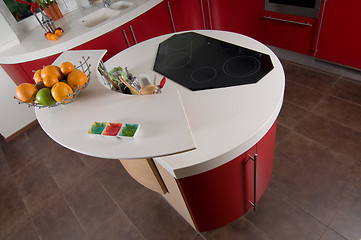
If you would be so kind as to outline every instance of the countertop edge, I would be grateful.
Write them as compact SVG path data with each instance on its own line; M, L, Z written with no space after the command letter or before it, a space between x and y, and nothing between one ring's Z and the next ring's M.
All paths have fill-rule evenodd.
M12 48L22 47L24 41L29 42L35 40L26 37L22 39L21 38L19 43L6 50L0 51L0 64L15 64L32 61L51 56L58 54L71 49L94 39L115 29L125 24L151 9L163 1L161 0L150 0L129 12L125 14L115 18L108 22L99 25L95 28L89 28L85 33L78 36L62 42L59 40L58 44L54 44L44 48L34 50L11 56L2 56L2 52L11 51ZM36 29L40 30L40 26Z

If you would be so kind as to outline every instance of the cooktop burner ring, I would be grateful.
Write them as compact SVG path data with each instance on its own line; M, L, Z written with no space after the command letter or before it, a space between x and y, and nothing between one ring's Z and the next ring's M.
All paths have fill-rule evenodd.
M229 59L223 64L223 70L228 76L233 77L238 77L236 78L243 77L247 77L252 75L257 72L260 68L261 64L259 60L256 58L252 56L244 55L240 55L242 56L236 56Z
M211 81L216 78L217 74L217 70L215 68L208 66L203 66L205 67L201 67L194 70L191 75L192 80L196 82L202 83Z

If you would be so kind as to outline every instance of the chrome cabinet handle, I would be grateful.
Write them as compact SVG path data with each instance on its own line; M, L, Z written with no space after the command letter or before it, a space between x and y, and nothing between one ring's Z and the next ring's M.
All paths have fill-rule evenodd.
M257 154L253 154L255 155L253 157L249 155L249 157L246 161L245 163L246 163L250 160L252 160L254 163L254 189L253 202L252 202L249 200L248 200L251 205L253 206L254 210L255 211L256 211L257 193Z
M129 27L133 38L135 42L136 45L138 43L135 36L132 26L130 25Z
M170 16L173 29L174 32L176 32L176 30L172 14L171 7L169 2L168 0L167 5Z
M204 12L203 4L202 0L200 0L201 9L202 13L203 27L205 30L206 28L206 26Z
M128 47L130 47L130 44L125 31L123 28L122 32L123 30L123 35L127 43Z
M209 17L210 23L210 30L213 30L212 21L211 12L211 8L209 0L207 0L208 10Z
M321 16L320 21L319 27L317 35L315 47L314 53L313 57L314 56L315 58L318 50L319 39L322 26L323 20L325 9L327 2L327 0L325 0L324 3Z
M307 22L308 23L306 23L294 21L284 19L271 17L272 16L264 16L265 19L267 19L279 21L290 23L297 24L305 26L311 26L313 25Z

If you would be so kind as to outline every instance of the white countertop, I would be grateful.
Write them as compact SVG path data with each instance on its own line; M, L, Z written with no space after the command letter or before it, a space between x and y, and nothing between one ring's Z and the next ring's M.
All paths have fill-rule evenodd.
M19 38L19 43L12 47L0 52L0 64L10 64L26 62L57 54L73 48L98 37L110 31L119 27L137 17L163 1L161 0L127 0L135 3L134 5L124 10L117 16L91 28L79 24L78 20L98 8L102 8L102 4L100 3L86 10L78 9L63 15L64 17L54 22L56 27L62 27L65 33L56 41L52 41L45 38L43 29L39 26L20 37Z
M259 42L248 37L230 32L201 30L195 32L268 54L271 58L274 69L258 82L253 84L199 91L191 91L168 79L162 94L149 96L132 96L115 93L98 85L102 80L98 80L95 93L91 85L72 103L62 107L60 115L57 108L36 110L37 117L44 130L57 142L75 151L94 156L114 159L141 158L141 149L146 146L138 145L140 151L130 156L123 151L119 151L119 146L99 148L95 155L92 146L99 144L100 140L91 138L83 131L79 131L79 124L62 124L65 119L59 120L62 113L68 116L76 115L76 119L84 122L85 126L95 120L106 120L116 117L111 111L103 111L101 115L95 113L90 106L102 106L108 109L119 109L120 113L128 112L127 117L131 120L132 113L139 117L134 111L133 102L138 106L138 111L143 111L143 117L155 110L148 107L146 98L152 98L163 117L171 115L180 110L179 98L185 111L186 118L190 127L190 136L188 132L176 133L174 138L167 146L178 146L187 147L189 151L172 155L159 157L159 154L149 155L142 157L152 157L157 161L176 178L182 178L204 172L219 166L233 159L246 151L260 140L267 132L276 120L282 106L285 83L283 68L279 60L271 50ZM152 70L159 43L173 35L169 34L148 40L125 50L108 60L105 64L108 69L118 66L127 67L136 77L140 74L148 74L152 80L155 74L159 82L162 76ZM146 120L157 125L161 118L155 114L151 114ZM162 134L152 139L154 146L159 146L158 141L163 141ZM174 104L176 111L170 113L168 108ZM66 127L64 132L60 129L55 130L57 125ZM182 121L178 123L186 129L186 125ZM69 137L63 139L65 130ZM196 150L191 150L193 142ZM184 112L176 117L183 117ZM142 141L141 135L138 140ZM98 72L95 77L99 77Z

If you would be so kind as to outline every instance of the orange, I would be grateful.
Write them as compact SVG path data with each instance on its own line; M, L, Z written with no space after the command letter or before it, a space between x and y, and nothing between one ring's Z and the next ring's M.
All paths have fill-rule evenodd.
M55 32L55 36L56 34L59 38L62 34L62 31L60 29L56 29L58 30L55 30L54 34Z
M62 102L63 101L69 97L70 96L68 95L73 93L73 89L67 84L63 82L58 82L60 83L57 83L52 87L51 92L52 97L58 102ZM67 100L65 103L68 102Z
M34 74L33 78L36 84L37 83L42 82L42 80L41 73L42 69L38 69L40 70L37 70Z
M55 65L48 65L44 67L41 71L41 77L44 79L45 76L48 75L54 75L59 79L57 80L61 80L63 77L63 75L59 67Z
M35 99L35 97L38 91L34 84L27 83L23 83L19 85L18 85L16 89L16 95L18 99L24 102L28 102L26 103L33 102Z
M43 82L46 87L52 87L57 83L59 82L58 78L54 75L48 74L50 75L46 75L43 79Z
M46 38L50 40L51 40L51 34L53 33L49 32L45 34Z
M74 69L74 65L72 63L68 62L63 62L60 66L60 68L61 72L65 75L67 75L73 71Z
M67 81L68 83L74 90L78 88L80 89L84 87L82 86L86 84L88 80L86 74L80 70L78 69L76 69L70 73L67 78Z
M54 34L55 33L51 33L50 35L49 33L50 37L49 35L49 39L54 41L58 40L58 35ZM46 35L48 36L48 34Z

